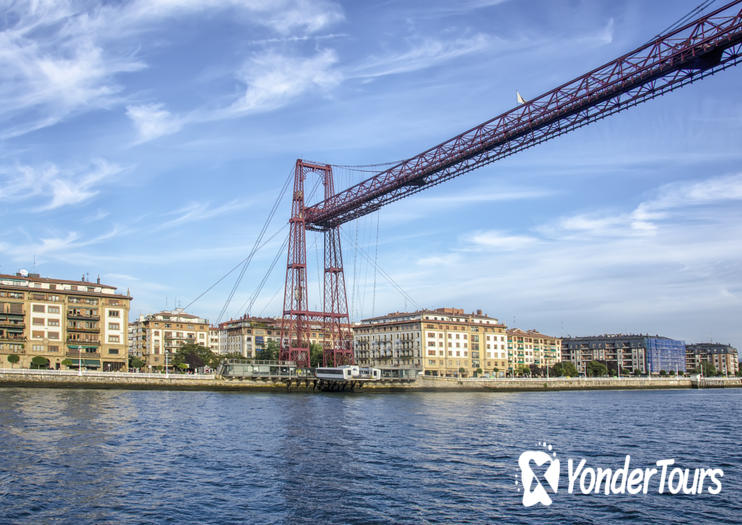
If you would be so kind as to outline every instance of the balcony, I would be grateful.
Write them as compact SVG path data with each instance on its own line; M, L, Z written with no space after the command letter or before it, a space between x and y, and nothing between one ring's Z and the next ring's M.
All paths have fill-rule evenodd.
M23 322L19 322L12 320L0 320L0 328L11 328L24 329L25 327L25 323Z
M97 338L85 339L74 339L68 338L66 341L67 345L72 346L99 346L101 341Z
M91 328L85 327L72 326L68 325L67 327L67 331L72 332L95 333L99 333L100 331L100 327Z
M99 321L101 317L97 314L85 314L81 312L68 311L67 316L68 320L69 319L92 320Z
M0 341L26 341L26 337L24 335L20 334L16 335L17 334L0 334Z
M67 350L66 357L76 359L86 359L101 358L101 354L98 352L79 352L71 350Z

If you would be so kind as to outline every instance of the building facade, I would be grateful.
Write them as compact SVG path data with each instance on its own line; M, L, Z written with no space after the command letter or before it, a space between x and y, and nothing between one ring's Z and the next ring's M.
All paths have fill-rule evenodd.
M267 318L244 316L240 318L227 321L220 324L218 330L219 348L221 354L239 354L245 358L260 359L261 353L271 341L275 342L280 349L281 343L281 318ZM328 345L331 340L325 335L322 323L317 321L309 321L309 344Z
M37 274L22 271L15 275L0 275L0 367L30 368L34 357L44 358L49 363L39 366L55 369L82 369L104 371L127 370L128 357L128 319L131 296L116 293L116 287L86 280L74 281L44 278Z
M148 370L159 369L169 365L168 359L185 344L196 344L207 347L209 339L209 324L208 320L186 313L181 308L171 311L164 311L157 313L140 316L129 328L134 337L131 350L133 354L145 360L145 366Z
M504 374L507 366L507 344L506 327L496 319L482 314L481 310L470 314L455 308L440 308L407 313L395 313L363 320L353 326L355 358L359 365L377 367L383 370L404 370L431 376L456 377L470 377L478 374L499 376Z
M686 372L685 342L659 336L609 334L607 335L570 338L562 338L562 361L572 361L580 373L586 373L586 367L589 362L596 361L604 363L612 374L623 373L658 374L662 371L669 372Z
M512 373L517 371L519 367L525 366L552 367L562 359L562 343L560 338L546 335L534 330L525 331L517 328L507 330L508 372Z
M739 355L737 349L730 345L713 343L699 343L686 346L686 366L688 371L700 371L703 362L712 364L717 371L724 375L736 375L739 371Z

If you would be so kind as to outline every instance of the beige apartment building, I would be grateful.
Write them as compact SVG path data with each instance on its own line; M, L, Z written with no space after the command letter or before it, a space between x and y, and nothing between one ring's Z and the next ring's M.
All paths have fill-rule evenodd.
M561 361L561 339L543 334L535 330L524 330L517 328L507 329L508 367L508 372L517 371L520 366L526 366L535 365L539 367L551 367Z
M260 359L260 352L265 349L269 341L273 341L280 346L282 318L268 318L245 316L224 322L219 325L219 354L239 354L246 358ZM317 321L309 321L309 332L310 344L318 344L322 346L329 344L329 339L325 335L322 323Z
M717 371L724 375L736 375L739 370L739 355L737 349L728 344L710 343L699 343L686 345L686 370L700 371L702 362L706 362L712 364Z
M128 361L127 334L128 317L131 297L116 292L116 287L100 283L100 277L96 282L64 280L48 278L22 270L15 275L0 275L0 367L30 368L34 357L40 357L48 361L41 367L55 369L82 369L104 371L126 370ZM18 356L18 362L13 364L14 359L11 355Z
M361 366L372 366L391 371L401 369L432 376L457 377L470 377L478 373L493 376L503 376L508 364L506 326L479 311L467 314L460 308L439 308L408 313L393 313L383 316L363 320L353 326L355 358Z
M208 320L186 313L181 309L170 311L164 311L152 314L142 315L128 328L132 336L131 353L144 359L148 370L164 368L171 356L185 344L198 344L208 348L209 338L209 324Z

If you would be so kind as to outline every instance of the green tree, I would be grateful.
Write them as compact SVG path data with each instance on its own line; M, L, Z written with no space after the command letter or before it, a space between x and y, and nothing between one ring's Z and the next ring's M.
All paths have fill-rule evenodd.
M279 356L279 345L277 341L272 339L268 340L264 349L260 351L259 359L273 361L278 360Z
M483 372L482 368L477 368L474 374L475 376L476 377L481 376Z
M660 376L666 376L667 374L667 372L663 369L661 369L659 373Z
M48 369L49 365L49 359L41 356L34 356L31 361L31 369Z
M77 364L71 360L72 359L66 358L65 359L61 361L61 364L66 367L69 367L75 365Z
M701 364L701 367L703 376L709 377L714 376L718 373L715 367L712 363L703 361Z
M600 377L608 375L608 370L605 364L601 362L597 361L592 361L587 364L587 375L590 377Z
M553 370L554 375L558 377L575 377L578 375L578 371L576 367L573 362L569 361L562 361L564 362L559 362L554 365Z
M179 368L181 364L185 363L190 369L194 369L206 366L214 368L218 365L220 358L209 349L201 345L193 343L188 343L181 346L172 358L172 365Z
M130 369L139 369L143 368L146 364L146 361L136 356L130 356L129 359L129 363L128 365Z
M317 343L310 343L310 366L314 367L323 366L323 346Z
M527 365L521 364L516 367L515 372L517 375L522 376L526 376L531 374L531 368Z
M17 363L20 361L20 357L16 354L9 354L7 357L7 361L11 364L11 368Z

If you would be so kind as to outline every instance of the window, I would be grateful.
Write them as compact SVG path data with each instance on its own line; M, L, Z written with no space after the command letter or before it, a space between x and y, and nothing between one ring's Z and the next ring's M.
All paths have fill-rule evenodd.
M118 355L119 353L119 349L110 348L109 350L108 348L108 353L111 355Z
M60 340L60 333L58 332L50 332L52 331L48 332L48 339L53 340Z
M33 318L32 320L32 324L36 326L44 326L45 322L44 318Z
M120 336L116 335L109 335L108 338L108 342L111 343L116 343L120 342Z
M32 345L33 352L43 352L44 350L44 345L40 345L36 344Z
M109 323L108 325L108 329L111 330L120 330L120 324L118 323Z
M109 310L108 312L108 316L111 317L120 317L120 311L118 310Z
M51 345L48 347L48 351L51 352L57 352L59 351L59 347L56 345Z
M47 321L47 325L51 327L56 327L60 326L60 322L59 319L48 319Z
M47 312L50 314L59 314L60 312L60 307L58 306L48 306Z
M37 339L43 339L44 337L44 332L42 331L32 331L32 338Z
M43 305L34 304L33 306L32 304L32 311L34 312L38 312L42 313L45 312L45 306Z

